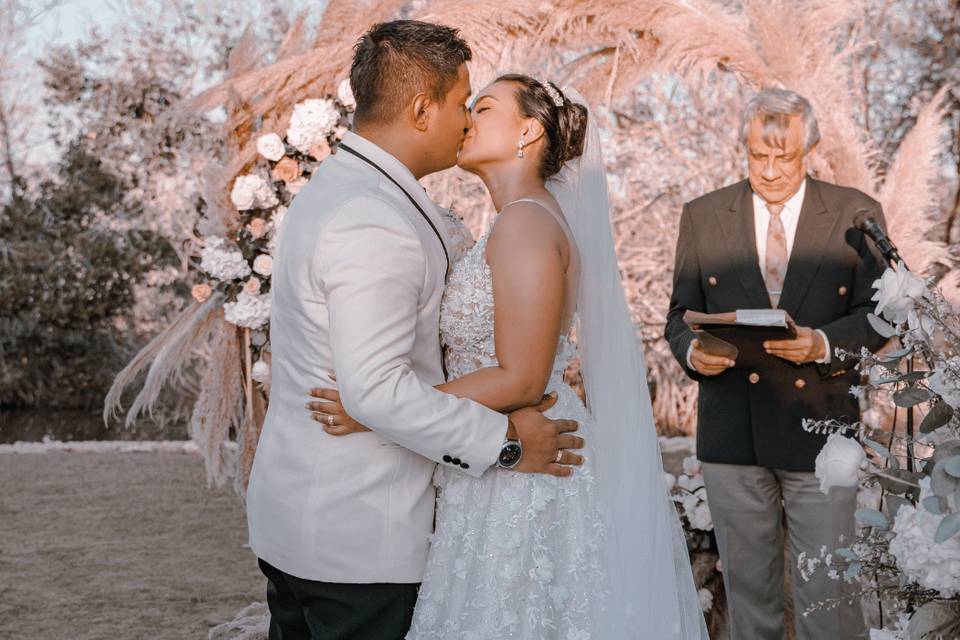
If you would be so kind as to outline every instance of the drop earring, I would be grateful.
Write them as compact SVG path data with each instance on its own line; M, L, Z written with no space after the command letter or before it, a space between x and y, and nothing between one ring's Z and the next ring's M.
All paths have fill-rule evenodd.
M524 144L525 144L523 139L521 138L518 143L518 148L517 157L519 158L523 158L524 156L523 150Z

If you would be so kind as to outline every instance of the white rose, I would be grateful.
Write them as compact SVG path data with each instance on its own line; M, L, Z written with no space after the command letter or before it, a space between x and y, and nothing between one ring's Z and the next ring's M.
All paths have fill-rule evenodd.
M820 480L820 489L824 494L828 494L831 487L855 487L859 481L861 466L866 462L866 456L862 446L858 442L837 433L832 433L828 438L815 460L815 476Z
M714 526L709 508L705 502L702 502L691 510L685 511L692 528L704 531L709 531L713 530Z
M696 456L689 456L684 459L682 464L684 473L689 476L695 476L701 472L701 465Z
M230 195L231 201L238 210L242 211L250 209L254 207L256 203L256 194L255 187L245 180L246 176L240 176L235 181Z
M260 254L255 259L253 263L253 270L257 273L263 276L268 277L272 274L273 260L268 254Z
M356 107L356 101L352 89L349 78L345 78L340 83L337 90L337 97L340 103L349 111L353 111Z
M252 379L263 384L269 384L271 377L271 369L269 364L264 360L260 359L252 366L251 375Z
M914 301L924 296L927 292L925 282L905 268L902 263L898 263L895 269L887 268L879 279L873 283L873 287L877 290L871 299L877 302L876 314L882 316L895 324L900 324L906 322L914 305Z
M285 154L285 149L283 141L277 133L269 133L258 138L256 144L258 153L267 159L274 162L279 161Z

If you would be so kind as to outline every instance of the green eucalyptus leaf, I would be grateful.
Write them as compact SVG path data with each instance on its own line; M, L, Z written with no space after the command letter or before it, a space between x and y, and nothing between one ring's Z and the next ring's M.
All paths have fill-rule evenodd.
M916 387L908 387L898 391L893 394L894 403L899 407L908 408L929 400L931 396L927 390Z
M933 460L935 463L955 455L960 455L960 439L953 439L940 443L935 449L933 455Z
M956 478L960 478L960 455L954 455L942 461L946 473Z
M885 458L889 459L893 457L892 456L888 448L868 438L862 438L863 443L878 453Z
M947 458L936 463L930 477L931 485L931 489L935 495L940 496L947 497L960 489L960 480L957 478L947 473L945 466L945 461L952 458Z
M858 556L850 549L846 547L842 547L834 550L833 554L841 557L848 560L857 560Z
M886 516L881 512L875 509L865 508L856 511L855 516L856 520L868 526L880 529L885 529L889 527L889 522Z
M932 405L930 409L924 417L920 424L919 429L921 433L929 433L949 422L953 416L954 410L946 402L940 401Z
M947 501L945 497L932 495L934 496L928 496L922 500L923 507L929 512L935 515L940 515L946 512L947 506Z
M956 513L952 513L943 519L937 529L935 536L935 542L939 544L944 542L960 532L960 514Z
M861 563L859 561L850 563L844 575L845 579L849 581L854 579L859 573L861 568Z

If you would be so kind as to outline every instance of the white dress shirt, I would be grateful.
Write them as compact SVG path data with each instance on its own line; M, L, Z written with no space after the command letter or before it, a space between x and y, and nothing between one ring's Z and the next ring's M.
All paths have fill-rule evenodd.
M797 192L786 201L780 214L780 218L783 225L786 239L788 262L792 252L806 190L806 180L804 180ZM771 215L767 207L767 202L754 191L752 196L754 216L755 238L759 266L761 274L765 273L766 253L766 244ZM831 362L830 343L824 331L817 329L817 333L822 337L825 348L825 356L815 361L816 363L827 364ZM692 345L688 348L687 357L687 363L690 369L694 369L691 359Z

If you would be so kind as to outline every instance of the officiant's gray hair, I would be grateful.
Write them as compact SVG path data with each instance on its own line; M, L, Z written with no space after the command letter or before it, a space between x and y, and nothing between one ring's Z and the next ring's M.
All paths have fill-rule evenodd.
M746 145L749 125L757 116L762 116L763 136L764 142L771 146L782 147L791 116L801 116L805 132L805 151L808 151L820 141L820 133L818 123L810 102L800 94L786 89L774 88L762 89L748 104L741 119L740 138L742 144Z

